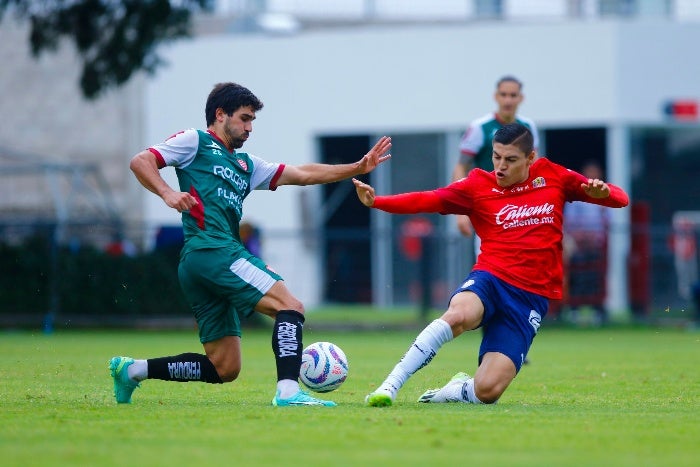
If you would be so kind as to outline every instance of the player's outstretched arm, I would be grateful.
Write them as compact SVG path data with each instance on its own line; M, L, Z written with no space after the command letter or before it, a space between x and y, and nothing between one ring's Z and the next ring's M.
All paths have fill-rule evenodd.
M439 196L433 191L413 192L382 196L376 196L374 189L369 185L353 178L353 180L359 200L366 206L397 214L407 214L428 213L443 212L445 209Z
M321 184L335 182L359 175L369 173L382 163L390 159L391 155L387 153L391 147L391 137L384 136L378 140L376 144L357 162L349 164L308 164L297 166L286 165L277 185L308 185Z

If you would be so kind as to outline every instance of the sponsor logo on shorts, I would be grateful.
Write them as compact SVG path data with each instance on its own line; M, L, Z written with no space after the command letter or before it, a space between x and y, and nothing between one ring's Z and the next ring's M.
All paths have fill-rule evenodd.
M531 309L529 317L528 321L531 324L536 334L541 324L541 315L536 311Z

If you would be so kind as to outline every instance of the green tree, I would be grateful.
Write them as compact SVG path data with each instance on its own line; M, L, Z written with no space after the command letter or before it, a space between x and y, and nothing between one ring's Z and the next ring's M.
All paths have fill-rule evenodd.
M56 51L63 37L72 40L83 62L80 84L83 95L89 99L94 99L107 89L125 84L136 71L143 70L152 74L163 62L156 51L158 45L179 38L190 37L191 13L197 11L207 11L212 9L213 0L0 0L0 22L6 14L12 14L20 20L30 22L29 39L33 56L38 57L43 52Z

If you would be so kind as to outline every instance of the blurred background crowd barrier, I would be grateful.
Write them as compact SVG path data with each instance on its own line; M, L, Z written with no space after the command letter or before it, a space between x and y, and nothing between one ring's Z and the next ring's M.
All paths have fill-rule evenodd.
M61 225L41 223L19 225L0 224L0 266L3 272L0 282L0 327L38 327L131 326L135 321L165 325L171 320L192 318L178 285L177 271L182 235L181 227L161 227L154 232L144 227L138 234L155 236L148 248L138 247L126 239L135 235L115 225ZM322 236L306 231L256 231L255 241L262 257L266 256L265 243L270 240L296 242L301 236L324 246L319 256L322 285L322 305L370 305L375 302L373 279L378 262L393 269L393 283L379 285L388 290L389 307L413 306L423 314L429 309L443 309L457 282L445 265L453 259L463 265L463 271L456 273L464 277L471 263L468 244L463 257L454 258L456 247L469 241L458 235L444 235L431 228L427 219L408 215L402 228L392 232L346 229L327 230ZM613 310L618 316L641 322L670 319L692 320L697 308L693 301L697 291L697 229L681 221L676 226L640 225L630 231L634 239L628 261L629 283L627 291L631 310ZM384 261L357 252L371 252L371 242L389 241L393 246L393 254ZM284 277L293 278L304 272L292 270L279 271ZM567 307L566 299L550 318L556 319ZM593 273L605 276L603 264L593 264Z

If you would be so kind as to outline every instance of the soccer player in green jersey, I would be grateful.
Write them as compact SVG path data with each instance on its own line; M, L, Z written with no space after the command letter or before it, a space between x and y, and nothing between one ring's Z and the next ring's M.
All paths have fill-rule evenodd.
M243 201L253 189L274 190L281 185L309 185L335 182L369 172L391 157L387 152L391 146L391 138L383 137L357 162L349 164L320 164L290 165L268 162L254 155L238 151L251 134L253 120L264 105L249 89L231 82L216 84L208 97L205 109L207 129L182 131L134 156L129 167L145 188L162 198L166 205L181 213L185 240L178 269L179 282L197 322L204 354L192 353L146 359L136 359L120 356L111 358L109 365L114 384L114 394L118 403L130 403L133 391L145 378L180 382L195 381L218 383L235 381L241 370L241 318L257 311L274 319L272 342L277 371L277 388L271 403L276 406L293 406L308 405L335 406L334 402L315 398L300 389L298 380L301 362L304 306L287 288L282 278L242 245L239 233ZM158 171L165 166L175 167L180 189L170 188Z

